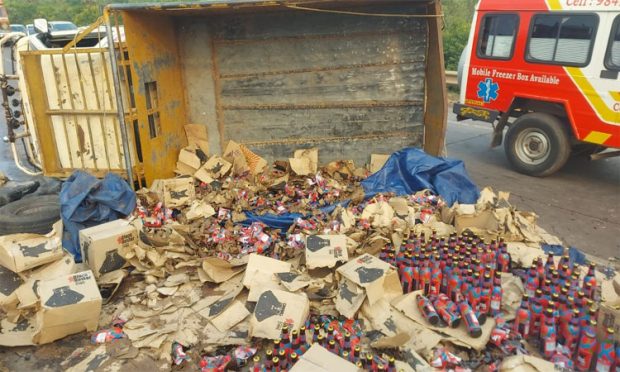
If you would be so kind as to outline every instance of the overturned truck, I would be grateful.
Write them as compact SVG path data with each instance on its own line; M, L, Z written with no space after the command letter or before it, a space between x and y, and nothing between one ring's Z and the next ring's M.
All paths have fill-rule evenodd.
M109 35L123 24L125 38L111 37L108 49L66 46L62 49L21 52L32 117L31 131L38 140L44 174L63 177L78 168L102 175L109 171L125 174L137 186L150 185L153 180L173 176L179 150L187 144L185 124L197 124L206 126L209 152L220 154L228 140L235 140L269 160L290 156L294 148L318 147L322 162L345 158L367 164L371 153L389 153L406 146L416 146L435 156L443 151L447 109L441 35L441 9L439 1L242 1L230 0L190 3L109 5L100 23L106 22Z

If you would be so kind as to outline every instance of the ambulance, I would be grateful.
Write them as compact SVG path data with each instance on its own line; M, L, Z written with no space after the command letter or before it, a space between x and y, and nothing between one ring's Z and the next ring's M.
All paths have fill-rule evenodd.
M619 155L620 144L620 0L481 0L477 5L467 46L462 54L462 63L459 68L460 100L453 108L458 120L472 119L490 122L494 129L491 147L500 146L503 141L507 158L516 171L533 176L547 176L559 170L567 161L572 153L584 153L596 158Z

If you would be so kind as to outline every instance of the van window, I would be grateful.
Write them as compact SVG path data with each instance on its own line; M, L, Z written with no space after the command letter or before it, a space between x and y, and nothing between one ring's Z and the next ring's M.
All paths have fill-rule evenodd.
M605 61L605 65L608 69L613 70L620 70L620 16L617 16L614 21L613 25L606 57Z
M595 15L580 15L536 15L533 20L529 38L526 59L531 62L547 63L574 66L586 66L590 59L594 38L599 18Z
M515 14L489 14L484 16L479 34L480 36L477 54L479 58L496 59L510 59L512 56L514 43L516 36L518 24L518 16Z

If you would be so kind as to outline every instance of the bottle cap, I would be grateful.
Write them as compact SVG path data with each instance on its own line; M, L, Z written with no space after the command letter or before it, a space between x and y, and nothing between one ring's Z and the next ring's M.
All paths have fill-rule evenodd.
M611 335L613 335L615 332L616 331L612 328L607 328L607 333Z
M259 355L255 355L253 358L253 362L255 363L259 363L260 361L260 357Z
M279 357L282 358L286 355L286 353L285 349L281 349L278 354L279 354Z
M279 358L277 357L273 357L272 360L273 364L278 364L279 362Z
M597 321L593 319L590 320L590 325L595 328L597 325Z

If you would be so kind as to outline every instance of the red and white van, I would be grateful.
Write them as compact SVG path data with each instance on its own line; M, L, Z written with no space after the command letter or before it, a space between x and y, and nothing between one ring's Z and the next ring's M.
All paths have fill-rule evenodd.
M460 68L460 102L453 107L458 119L472 119L488 121L494 125L493 147L502 144L503 129L508 127L504 141L507 157L516 170L534 176L544 176L554 173L564 165L572 151L595 153L608 148L620 148L620 0L481 0L477 6L468 44L462 56L464 62Z

